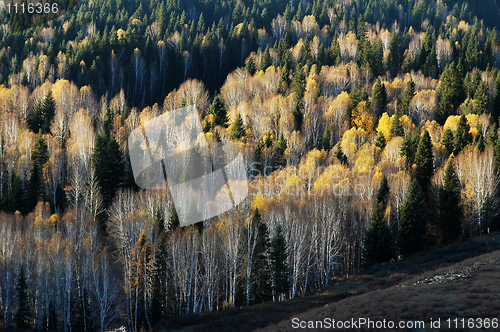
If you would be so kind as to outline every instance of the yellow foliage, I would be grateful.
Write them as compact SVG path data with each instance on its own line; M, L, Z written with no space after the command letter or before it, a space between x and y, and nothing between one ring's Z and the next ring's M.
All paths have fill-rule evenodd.
M375 161L374 157L373 157L375 153L374 148L375 147L369 144L365 144L358 152L356 155L356 160L354 164L354 169L356 173L366 173L372 170L372 169L375 165Z
M366 101L361 101L358 105L352 112L352 121L353 125L359 128L363 128L369 135L372 132L376 122L376 118Z
M443 132L447 130L449 128L452 132L456 131L458 122L459 122L460 116L455 116L451 115L450 117L449 115L443 127Z
M367 133L363 128L359 128L353 127L345 132L342 138L341 145L342 150L349 160L352 160L354 156L358 149L366 138Z
M57 214L53 214L47 221L47 223L53 225L57 222L58 218L58 215Z
M436 145L441 141L442 129L442 128L434 119L431 123L431 121L427 120L424 125L422 129L422 131L426 129L429 133L433 144Z
M267 211L267 208L269 204L269 199L268 199L262 195L263 194L259 192L255 197L252 203L252 209L256 210L254 209L258 208L261 212Z
M391 117L390 119L388 115L385 111L385 113L383 113L379 121L379 123L376 129L378 134L379 133L382 132L382 133L387 142L389 139L391 127Z
M400 123L403 128L405 133L409 131L411 131L415 130L416 126L415 126L410 118L406 115L402 115L400 118ZM394 114L392 118L391 116L391 120L392 120L394 116Z

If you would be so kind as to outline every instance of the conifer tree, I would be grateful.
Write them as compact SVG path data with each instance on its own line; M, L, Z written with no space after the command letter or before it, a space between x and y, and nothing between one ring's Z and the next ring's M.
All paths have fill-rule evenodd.
M343 164L347 166L348 165L348 161L347 157L343 152L340 143L337 145L337 149L335 152L335 157Z
M426 224L427 209L424 196L417 181L414 180L410 186L407 196L400 211L400 226L398 240L399 251L401 255L408 256L422 250L425 246Z
M437 229L438 241L443 244L447 245L456 240L461 233L462 227L461 222L463 213L461 205L460 189L461 187L460 182L454 168L452 155L448 161L443 179L443 186L439 190L439 199L437 225Z
M40 129L36 139L31 152L31 159L33 167L30 178L30 186L28 194L27 192L28 199L28 203L23 212L29 211L35 207L37 203L39 198L43 198L44 194L43 185L43 168L45 164L49 159L48 152L48 148L46 143L42 135L42 131Z
M430 136L426 129L421 136L420 139L415 157L415 162L416 166L415 173L415 177L420 186L425 193L430 183L430 179L434 173L434 157L432 148L433 148Z
M256 208L252 217L252 222L257 223L257 238L253 256L255 260L251 275L251 281L252 285L251 290L251 297L250 299L252 304L265 302L272 299L272 285L271 280L269 255L270 249L270 243L267 225L262 220L261 214Z
M30 306L28 296L28 285L24 266L21 266L17 281L16 287L16 291L17 309L15 316L15 321L18 329L30 329L30 324L29 320L30 318Z
M373 110L377 117L381 116L383 112L385 112L387 104L387 95L385 87L385 85L381 83L381 81L379 77L373 87L372 96L372 104Z
M268 45L265 50L264 54L259 66L259 71L265 71L268 67L272 65L269 49Z
M377 136L375 140L374 144L382 150L384 149L386 145L386 141L383 133L380 131Z
M459 120L455 134L455 149L454 154L457 155L464 149L468 144L472 142L472 135L470 132L470 127L466 119L465 115L462 115Z
M377 193L376 203L372 213L371 222L363 240L363 247L362 256L363 266L367 267L371 265L388 261L394 257L393 241L390 228L385 220L384 216L389 200L389 188L387 180L384 174Z
M214 123L219 126L226 127L228 126L228 122L227 111L223 100L221 96L217 95L214 98L212 103L209 108L208 113L208 114L212 114L214 117Z
M395 32L391 34L391 36L389 46L390 51L389 58L389 68L390 72L393 77L397 76L401 66L401 59L400 42L397 34Z
M147 323L151 313L148 303L147 287L150 269L151 250L150 245L147 239L146 232L143 230L133 250L133 257L131 269L131 283L132 311L131 316L133 320L133 325L137 327L144 325Z
M449 116L454 114L464 99L464 94L463 83L458 70L453 61L444 71L441 77L440 85L438 91L438 107L436 116L436 120L439 124L444 125L444 123Z
M454 150L454 138L453 133L450 128L448 128L444 131L442 139L442 144L444 145L450 155Z
M232 127L232 131L231 138L234 139L239 139L245 135L245 128L243 120L240 113L238 112L235 120Z
M179 228L180 224L179 218L176 210L174 206L172 209L172 212L169 220L169 224L168 231L170 232L178 228Z
M250 57L247 62L246 67L245 67L249 74L253 76L255 74L256 70L255 62L253 57Z
M409 110L409 106L412 99L415 95L415 84L413 80L410 75L410 79L407 83L405 91L403 95L401 110L402 114L408 114Z
M292 82L292 89L297 95L299 100L303 98L305 91L306 87L306 83L305 74L301 64L299 63L296 68L295 71Z
M321 143L321 148L327 151L329 151L331 147L331 142L330 144L331 139L330 130L329 132L328 128L325 128L322 138Z
M408 167L411 167L413 164L415 159L415 155L417 150L420 137L418 131L414 131L416 132L409 132L405 135L402 146L401 145L400 155L406 157Z
M488 88L485 83L481 81L478 86L477 90L475 91L474 98L475 99L474 112L476 114L489 113L489 107Z
M288 250L286 241L283 233L282 226L278 225L276 228L275 233L271 241L269 257L270 257L270 262L272 269L273 291L275 297L279 299L282 298L289 289L290 286L289 281L289 270L287 261L288 255Z
M391 138L399 136L404 136L404 130L401 124L400 119L401 113L397 111L391 124L390 137Z
M303 116L301 108L301 103L299 100L295 105L292 111L292 114L294 118L295 128L295 130L300 131L302 126L303 118Z
M287 149L287 144L283 134L282 132L275 146L276 156L276 161L278 166L285 166L284 154L286 149Z

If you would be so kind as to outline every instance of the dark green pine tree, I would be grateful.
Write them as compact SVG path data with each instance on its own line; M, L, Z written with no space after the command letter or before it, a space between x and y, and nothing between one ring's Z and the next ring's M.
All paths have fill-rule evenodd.
M15 316L15 320L17 328L22 330L26 330L30 329L30 322L29 322L31 314L30 311L30 307L28 295L28 285L24 266L21 266L15 290L16 292L17 310Z
M466 71L470 71L478 66L479 60L479 46L478 41L475 35L471 33L465 54L466 58Z
M151 316L152 324L167 316L167 275L168 268L166 259L167 255L167 236L164 227L160 234L159 232L158 244L153 256L152 279L152 288L151 311ZM163 223L163 218L161 218L161 222Z
M305 91L306 87L306 83L305 74L303 69L300 63L299 63L295 71L293 79L291 84L292 89L297 95L299 100L303 98Z
M406 157L406 159L408 167L410 167L414 164L415 156L420 138L418 130L414 132L409 132L405 135L402 146L401 145L400 155Z
M472 135L470 132L470 127L466 119L465 115L462 115L459 120L455 134L455 149L454 154L457 155L470 143L472 142Z
M462 226L461 221L463 216L463 212L461 204L460 188L461 188L460 182L454 168L452 157L448 161L443 179L443 186L439 190L437 229L437 236L440 243L447 245L456 240L460 235L462 231Z
M231 129L232 129L231 138L234 139L239 139L245 135L245 126L242 118L240 113L238 112L235 120Z
M180 227L180 223L178 215L176 210L174 206L172 209L171 217L170 215L169 223L168 232L172 232L174 230L179 228Z
M208 114L212 114L214 117L214 123L219 126L226 127L228 126L228 121L227 112L224 101L221 96L217 95L214 98L212 103L209 108L208 113Z
M370 225L365 234L363 242L363 247L362 256L363 266L367 267L371 265L388 261L394 257L393 239L392 238L391 230L384 218L384 214L389 201L389 188L387 180L384 174L379 187Z
M389 46L390 53L389 54L389 69L392 77L398 76L397 75L401 67L401 58L400 43L398 35L394 32L391 35Z
M474 98L476 102L475 101L474 109L474 113L479 114L485 113L489 113L489 107L488 88L486 84L482 81L481 81L478 86L477 90L475 91Z
M436 121L443 126L448 116L455 114L457 109L465 98L464 95L463 83L459 72L456 67L454 61L444 70L438 91L438 107L436 117Z
M425 238L426 232L426 223L427 209L424 196L417 181L414 180L410 186L407 196L400 211L400 226L398 238L398 245L400 254L406 257L419 251L423 250L426 242Z
M415 173L415 177L421 188L425 193L429 186L431 177L434 173L434 161L433 148L430 136L426 129L421 136L415 156L415 162L416 166Z
M55 114L56 106L55 101L53 97L52 91L49 89L43 101L42 106L42 115L41 122L42 126L41 128L43 133L48 133L50 130L50 126Z
M377 78L377 80L373 87L372 94L372 104L373 110L378 118L379 117L381 116L383 112L385 112L387 104L387 95L385 87L385 85L381 83L381 82L380 78Z
M247 62L246 67L245 67L249 74L253 76L255 74L256 70L256 66L253 57L250 57Z
M405 91L403 95L402 103L401 108L401 112L404 114L408 114L409 110L409 106L412 99L415 95L415 84L410 75L410 79L407 83Z
M270 56L269 47L267 46L266 48L263 56L258 69L260 71L265 71L268 67L272 65L271 57Z
M321 149L323 149L327 151L329 151L331 147L331 142L330 144L331 138L330 131L327 129L329 128L325 128L322 138L321 143Z
M290 286L289 281L289 269L287 261L288 255L288 250L286 241L283 232L282 226L278 225L276 228L275 233L271 241L269 256L272 274L273 288L273 293L275 298L280 299L284 298L285 294L289 289Z
M108 165L107 174L107 184L105 189L103 192L103 196L104 204L109 204L105 206L109 206L111 204L118 190L123 184L124 180L125 168L123 156L119 145L114 136L111 137L107 144L107 156L108 160L107 167Z
M394 119L391 124L390 137L391 138L399 136L403 137L404 135L404 130L401 124L400 120L401 114L400 112L396 112Z
M302 127L303 120L303 116L301 108L301 103L299 99L295 105L292 111L292 114L294 118L295 129L296 131L300 131Z
M442 139L442 144L444 145L450 155L454 150L454 136L452 131L450 131L452 130L448 128L444 131Z
M261 303L272 299L272 288L270 264L269 257L270 247L270 243L267 225L262 220L261 215L258 209L255 209L254 214L252 217L252 223L257 223L257 238L253 256L255 260L250 278L251 280L251 285L249 301L247 304L252 304Z
M347 166L348 164L348 160L347 156L343 153L340 143L337 144L337 149L335 152L335 157L343 164Z
M33 167L31 173L30 178L30 182L29 191L27 194L28 199L28 203L23 212L31 211L37 204L39 199L44 199L43 180L43 168L45 164L49 159L48 152L48 148L40 130L38 134L32 149L31 154L31 159Z
M284 156L285 151L287 148L287 144L283 134L283 132L276 143L275 147L276 155L276 164L279 166L285 166L286 162Z
M380 131L377 136L375 140L374 144L382 150L385 148L386 144L386 142L384 134Z

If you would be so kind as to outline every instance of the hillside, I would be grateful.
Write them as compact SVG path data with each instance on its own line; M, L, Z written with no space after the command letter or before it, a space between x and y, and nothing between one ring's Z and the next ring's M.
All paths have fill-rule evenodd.
M441 318L442 324L449 318L466 317L471 318L498 317L500 310L498 299L500 289L496 281L500 272L499 264L500 256L500 233L495 233L485 237L480 237L444 248L434 248L397 263L378 265L348 280L338 279L335 285L322 292L282 302L230 310L216 314L192 315L182 318L172 319L160 322L155 327L156 331L249 331L293 331L302 329L292 328L292 318L298 318L303 321L318 320L328 317L340 320L363 317L378 320L408 321L423 320L427 322Z
M129 332L151 330L161 322L184 328L208 316L223 330L227 314L242 328L254 320L261 329L277 324L292 312L300 313L343 298L355 307L355 294L403 282L446 264L464 260L454 243L463 239L470 255L482 250L477 239L500 230L500 46L498 1L449 0L70 0L64 14L8 13L9 7L0 9L0 318L0 330L94 331L123 326Z

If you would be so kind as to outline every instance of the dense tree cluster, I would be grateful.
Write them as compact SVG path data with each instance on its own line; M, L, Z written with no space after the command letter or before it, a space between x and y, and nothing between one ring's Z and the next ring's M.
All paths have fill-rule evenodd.
M62 18L18 33L22 21L0 31L0 232L0 291L2 327L78 330L104 329L114 320L124 319L131 332L150 327L161 318L287 299L328 287L335 276L356 273L362 268L393 259L402 259L438 242L448 246L462 236L472 236L497 229L500 141L497 124L500 111L500 40L495 23L499 8L495 1L389 0L329 1L162 1L158 2L97 0L80 2ZM128 134L160 114L193 104L201 116L202 137L208 142L234 142L241 148L249 182L249 196L239 206L200 224L182 228L171 198L167 192L142 190L135 185L130 162ZM203 151L200 145L190 154L184 176ZM0 20L17 20L0 11ZM118 260L110 265L110 254Z

